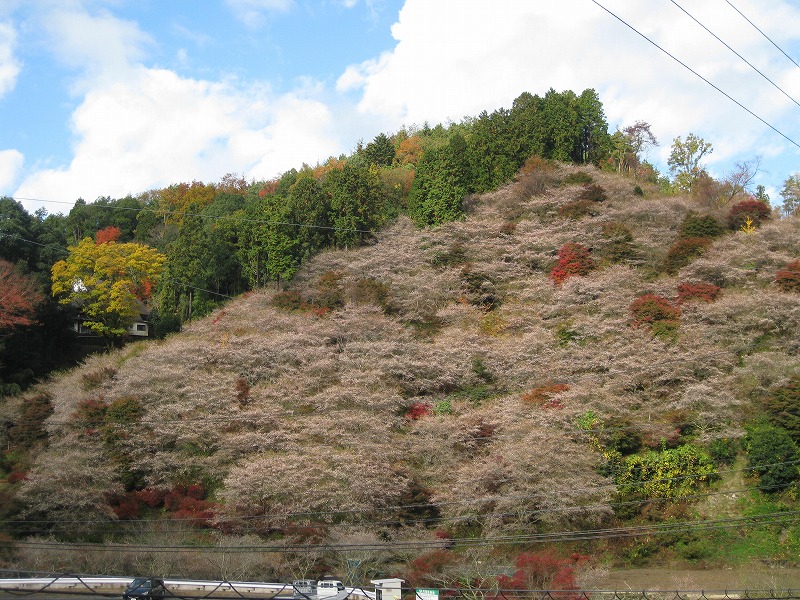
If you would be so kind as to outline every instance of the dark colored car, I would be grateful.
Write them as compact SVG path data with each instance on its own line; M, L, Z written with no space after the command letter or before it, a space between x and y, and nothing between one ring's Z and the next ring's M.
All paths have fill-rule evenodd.
M165 592L164 581L156 578L134 578L123 593L123 600L150 600L165 597Z

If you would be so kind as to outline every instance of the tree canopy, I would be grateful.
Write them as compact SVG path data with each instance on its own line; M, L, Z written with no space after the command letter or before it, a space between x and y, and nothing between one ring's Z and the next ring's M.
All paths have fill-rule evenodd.
M154 249L142 244L109 242L100 244L87 237L69 249L69 256L52 266L52 292L62 304L77 304L85 317L84 325L106 338L114 338L125 334L127 329L141 314L143 304L150 296L160 276L166 257Z

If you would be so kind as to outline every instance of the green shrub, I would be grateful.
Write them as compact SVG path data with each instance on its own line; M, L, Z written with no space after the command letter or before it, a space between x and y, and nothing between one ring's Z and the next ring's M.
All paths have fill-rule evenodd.
M105 415L106 422L123 425L129 425L134 423L139 420L144 411L141 402L138 398L130 396L124 396L113 400L108 404Z
M644 192L642 188L638 184L636 185L635 185L633 189L633 193L637 196L643 197L644 196Z
M388 306L389 286L385 283L371 277L358 279L348 287L347 291L349 300L357 304L373 304L379 306L385 310Z
M491 383L494 381L494 377L492 373L485 364L482 358L478 357L473 357L472 362L472 373L481 380L486 383Z
M713 238L721 235L725 232L725 228L713 217L709 215L702 215L694 211L690 211L683 220L680 227L680 236L683 238Z
M481 271L475 269L473 263L467 263L462 268L460 273L461 279L464 285L466 297L473 306L477 306L488 311L496 309L502 302L498 294L492 277Z
M749 427L743 442L748 456L748 466L758 477L758 488L765 492L778 492L784 490L798 480L799 471L796 463L800 458L800 450L787 430L770 424L759 423Z
M23 448L27 448L47 440L48 434L43 422L55 412L51 402L51 395L45 392L41 392L33 395L21 406L18 420L9 432L9 439L13 445Z
M616 477L616 482L621 497L640 497L650 500L656 499L677 500L697 493L702 486L714 479L715 469L713 460L705 450L690 444L676 448L657 451L653 450L642 454L628 456L623 460L620 471Z
M313 306L325 309L334 310L343 306L344 302L343 290L341 285L342 273L331 271L327 271L320 276L316 288L316 293L312 301Z
M562 181L562 185L576 185L589 184L593 182L593 177L589 174L583 171L579 171L574 173L571 173L565 177Z
M599 214L594 202L587 200L577 200L565 204L559 207L558 212L561 217L572 219L579 219L586 216L595 216Z
M724 438L719 438L712 441L709 445L709 453L713 460L718 464L725 465L729 465L733 463L738 452L739 444L736 439Z
M763 406L771 423L788 431L796 443L800 443L800 376L794 376L787 383L774 390L768 397L763 400Z
M290 311L307 310L308 306L301 294L299 292L292 290L277 292L271 299L271 304L276 308L283 310Z
M463 243L459 242L454 242L447 250L436 252L430 260L430 264L433 266L444 267L451 267L461 265L468 262L466 253L466 249Z
M449 415L453 413L452 401L448 398L444 398L435 402L433 406L433 413L440 416L443 415Z
M689 238L682 238L675 242L670 248L664 260L664 268L667 273L673 274L683 267L689 264L691 260L701 255L711 242L708 238L700 237L691 237Z
M636 259L638 255L637 251L633 242L633 236L628 226L619 222L613 221L602 224L602 235L604 239L608 240L601 249L601 254L604 260L613 263Z
M577 200L584 200L598 203L603 202L607 199L604 188L597 184L591 184L585 186L579 195Z
M622 417L612 417L603 423L600 441L604 447L617 452L623 456L631 455L641 449L642 445L642 436L639 430L635 427L629 419Z
M629 308L632 317L631 324L636 327L643 326L652 326L657 323L667 323L677 325L681 314L681 310L664 297L652 294L644 294L633 301Z

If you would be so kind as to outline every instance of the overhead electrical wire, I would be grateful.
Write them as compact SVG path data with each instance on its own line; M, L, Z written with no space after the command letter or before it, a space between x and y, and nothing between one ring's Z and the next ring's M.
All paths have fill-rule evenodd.
M701 532L740 527L765 526L796 522L800 511L794 510L748 516L607 528L572 530L533 534L499 535L476 538L461 538L373 543L349 543L290 544L274 545L258 544L233 546L220 544L212 546L184 545L155 546L151 544L114 544L25 540L19 541L0 541L0 548L5 547L86 551L115 552L145 551L154 553L179 551L212 553L277 552L316 552L324 550L333 551L390 551L439 548L445 546L478 547L525 543L555 543L644 536L683 532Z
M745 111L796 147L800 149L800 144L781 131L741 103L705 77L672 54L661 46L603 5L597 0L589 0L624 25L643 38L662 52L689 71L702 80Z
M734 5L732 3L730 0L725 0L729 6L730 6L755 29L766 39L790 61L796 66L800 69L800 65L780 47L763 31L757 26Z
M236 297L225 294L190 285L190 284L176 280L172 278L161 276L160 280L182 287L204 292L217 296L232 299ZM44 244L0 231L0 239L4 238L4 237L13 239L47 248L56 248L67 256L69 252L59 243Z
M332 511L291 511L273 514L236 516L223 515L223 522L255 521L273 518L289 519L298 517L315 518L336 518L348 515L372 515L383 512L413 510L487 503L499 500L521 500L534 498L540 500L549 495L538 493L492 495L464 500L438 501L423 503ZM716 491L691 494L681 498L657 497L631 501L623 501L521 511L525 514L550 514L620 506L624 506L690 499L698 499L706 497L764 489L761 485L741 489ZM721 475L752 472L782 466L799 465L800 460L754 465L738 469L725 469L699 474L660 478L644 481L637 481L626 483L626 487L632 489L660 483L670 483L694 479L713 478ZM94 519L6 519L4 523L17 525L46 523L63 524L80 524L95 523ZM606 485L570 489L574 492L613 492L618 488L610 483ZM164 519L125 519L109 522L114 524L135 523L165 523ZM423 521L452 520L465 520L471 518L472 514L443 518L423 519ZM196 521L198 517L186 517L186 521ZM404 523L414 521L407 519L401 519ZM768 489L781 487L777 486L767 486Z
M363 229L317 225L287 221L278 221L263 219L255 219L230 215L209 215L193 212L158 209L147 207L138 208L132 207L124 207L89 203L84 206L107 210L120 210L152 213L160 216L164 215L193 216L213 220L223 220L247 223L297 227L301 228L362 233L375 235L376 231ZM23 197L9 197L17 202L24 201L59 204L69 204L74 206L73 202Z
M675 6L716 39L732 52L741 60L749 66L764 79L796 105L800 108L800 103L796 100L788 93L760 70L751 63L738 52L729 45L691 14L684 8L674 0L670 0Z
M592 512L618 508L632 508L671 502L695 501L713 497L748 493L756 490L765 491L776 490L782 486L756 486L686 495L676 499L664 497L563 507L547 509L518 510L485 514L479 513L467 513L447 517L411 518L402 518L379 520L336 521L337 524L343 524L373 527L429 526L480 521L490 518L494 520L512 516L517 518ZM185 531L185 524L194 525L200 521L205 521L208 527L235 527L236 533L260 531L259 523L277 519L284 520L285 514L254 516L232 516L224 515L206 518L195 516L178 517L172 516L168 519L124 519L99 523L95 520L61 519L39 520L6 520L5 525L13 526L14 535L39 535L46 531L70 531L74 526L90 524L92 532L118 533L128 531L128 526L149 525L158 525L157 532L162 533L170 531ZM329 523L320 519L313 523L323 526ZM363 513L378 512L382 509L371 511L365 509ZM35 527L44 524L49 527ZM339 513L329 513L333 516Z

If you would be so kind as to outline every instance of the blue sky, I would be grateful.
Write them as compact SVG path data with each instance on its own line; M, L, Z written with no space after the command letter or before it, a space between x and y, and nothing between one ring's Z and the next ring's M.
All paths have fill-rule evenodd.
M452 121L511 104L520 92L596 88L612 129L645 119L661 143L649 157L664 170L673 137L693 132L715 145L706 165L715 176L723 176L739 162L761 156L759 180L778 204L782 180L800 170L800 150L588 0L36 0L0 1L0 194L21 198L28 211L43 206L50 212L66 212L78 196L90 201L100 196L120 197L187 180L215 181L230 171L252 179L267 179L293 167L352 151L358 141L414 123ZM598 0L797 143L800 139L800 70L739 15L730 4L748 16L786 52L800 63L800 4L787 0L695 0L678 2L784 90L782 94L684 14L669 0Z

